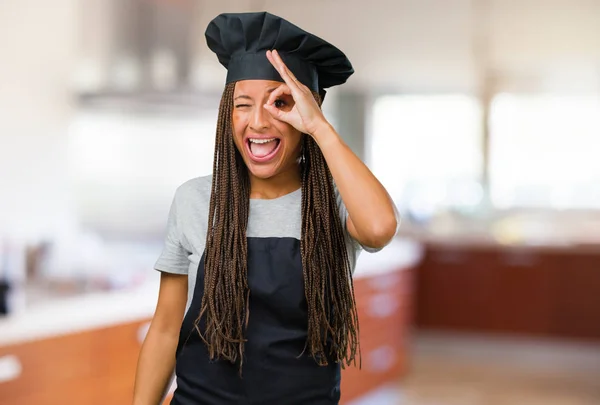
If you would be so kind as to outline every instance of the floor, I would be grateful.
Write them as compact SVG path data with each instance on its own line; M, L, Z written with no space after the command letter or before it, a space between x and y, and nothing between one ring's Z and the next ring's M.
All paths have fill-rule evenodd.
M372 399L359 405L388 405L392 404L411 405L600 405L600 344L593 345L580 343L466 335L421 333L413 339L410 373L402 382L400 391L387 389L388 396L384 399Z

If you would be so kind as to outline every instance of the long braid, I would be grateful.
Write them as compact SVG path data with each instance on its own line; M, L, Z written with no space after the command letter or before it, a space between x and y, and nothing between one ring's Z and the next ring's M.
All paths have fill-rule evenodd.
M347 365L356 362L356 355L360 356L358 313L356 307L352 277L345 240L343 225L339 218L339 214L332 177L322 152L312 137L304 136L304 162L302 166L302 237L301 246L307 303L309 315L307 345L312 356L322 365L328 365L328 359ZM329 338L331 342L329 353L325 352ZM320 104L321 100L318 94L313 94Z
M243 360L245 326L248 319L248 310L249 290L247 276L247 243L246 234L249 205L249 182L247 170L233 143L231 119L232 115L234 84L228 84L224 90L219 111L213 168L213 176L205 254L204 294L202 300L200 313L195 323L196 329L208 347L211 358L221 358L234 362ZM205 319L204 331L200 326L201 318Z
M234 82L225 87L220 105L216 137L204 270L204 291L200 313L195 323L196 329L207 346L212 359L220 358L235 363L239 361L241 370L243 362L246 329L249 318L249 291L247 275L247 244L246 233L248 221L250 188L248 171L233 141L232 122ZM356 362L356 353L360 356L358 319L351 273L342 224L340 220L332 178L324 157L315 141L305 134L303 141L303 157L301 165L302 187L302 235L300 245L308 313L308 335L306 344L310 355L321 365L327 365L329 360L346 365ZM203 318L205 322L204 329L199 325ZM319 96L315 92L314 97L321 103Z

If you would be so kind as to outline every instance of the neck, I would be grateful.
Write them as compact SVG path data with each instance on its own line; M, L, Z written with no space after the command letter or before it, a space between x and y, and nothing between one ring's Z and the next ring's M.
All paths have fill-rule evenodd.
M256 177L249 173L250 183L250 198L255 199L274 199L290 193L297 190L301 187L301 179L299 167L295 167L294 170L290 170L285 172L280 173L273 177L267 179L263 179Z

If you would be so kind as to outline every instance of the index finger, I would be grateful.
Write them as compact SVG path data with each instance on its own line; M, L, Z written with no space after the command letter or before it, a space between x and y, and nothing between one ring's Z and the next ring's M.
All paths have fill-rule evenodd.
M271 51L267 51L267 57L271 63L275 68L278 72L287 85L293 90L294 89L300 90L299 81L287 67L283 61L281 57L276 50Z
M285 84L281 84L281 85L271 92L271 93L268 99L267 104L273 104L276 100L282 96L287 95L294 97L291 93L291 89Z

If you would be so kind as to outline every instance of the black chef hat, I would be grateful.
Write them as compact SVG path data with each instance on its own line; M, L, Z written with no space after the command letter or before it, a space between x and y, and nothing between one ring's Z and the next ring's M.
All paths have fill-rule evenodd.
M355 72L347 57L336 47L316 36L305 31L282 18L266 12L257 13L222 13L210 22L205 33L208 46L217 56L220 63L228 70L226 83L243 80L255 79L283 81L279 74L266 57L266 51L276 49L286 65L301 83L324 96L324 89L345 83L349 76Z

